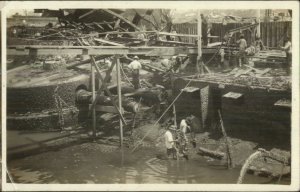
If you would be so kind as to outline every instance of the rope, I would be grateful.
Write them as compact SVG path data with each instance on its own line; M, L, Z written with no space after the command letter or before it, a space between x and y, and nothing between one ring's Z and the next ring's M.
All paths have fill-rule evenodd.
M154 124L154 126L157 125L162 118L173 105L181 95L182 94L184 89L189 86L189 85L196 76L195 74L194 78L190 79L188 83L186 85L180 92L173 101L167 108L157 121ZM135 150L139 145L147 136L152 130L153 129L149 129L144 136L136 146L135 146L131 152L134 152Z

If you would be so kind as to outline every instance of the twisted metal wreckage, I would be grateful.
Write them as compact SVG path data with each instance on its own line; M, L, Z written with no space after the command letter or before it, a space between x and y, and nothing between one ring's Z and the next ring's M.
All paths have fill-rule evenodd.
M50 69L57 69L56 63L46 59L41 65L43 69L48 68L48 74L39 75L40 70L28 72L36 77L26 84L22 78L18 80L8 80L8 128L13 127L19 129L26 127L30 129L52 129L56 127L62 128L72 124L82 117L92 116L93 136L96 137L96 111L115 113L120 117L120 131L121 145L123 145L123 125L128 124L123 113L137 114L141 100L137 101L131 97L143 97L147 94L154 98L162 97L166 92L143 79L145 90L135 90L121 82L121 72L130 85L130 81L121 64L131 61L131 55L139 55L142 59L142 68L163 78L160 83L167 89L173 90L172 100L165 109L154 125L158 124L162 118L172 107L183 114L188 106L187 102L180 102L181 97L194 99L193 106L189 109L201 118L201 127L205 128L214 119L219 119L223 134L226 139L228 168L232 167L230 152L230 143L227 139L220 110L224 113L224 117L229 119L240 111L244 111L241 117L256 114L263 119L279 121L286 128L290 128L290 81L288 76L272 76L277 70L270 67L259 69L245 64L246 69L236 69L211 74L211 62L218 62L219 58L224 56L229 60L235 57L237 50L231 43L231 38L237 33L246 30L252 30L254 34L259 23L252 24L228 31L225 41L205 45L182 42L181 37L197 38L197 42L202 42L201 35L177 34L172 31L172 21L170 15L170 10L143 10L77 9L75 10L35 10L45 17L58 17L57 24L50 23L45 27L39 28L35 27L13 26L9 29L12 33L8 39L7 56L25 55L29 56L29 62L40 60L49 55L59 55L57 61L66 60L66 70L59 73L52 73ZM189 74L174 72L174 70L156 65L153 58L162 57L178 56L180 65L185 67L191 65L197 66L198 73ZM278 52L270 52L262 51L251 58L256 62L272 63L278 65L284 62L283 56ZM7 72L9 76L18 77L21 70L16 68ZM116 85L110 85L114 66L116 66ZM238 183L241 183L250 159L242 169ZM136 150L144 139L152 130L150 129L131 151ZM213 156L220 153L199 148L200 150ZM221 99L221 105L215 105L212 95ZM201 20L199 16L198 23L198 34L201 34ZM197 100L190 95L197 92L201 93ZM105 68L106 60L112 61L111 65ZM235 105L235 114L228 105ZM207 39L215 39L219 37L208 35ZM268 154L268 152L260 150L256 153ZM201 111L192 108L201 105ZM85 68L83 64L90 64L90 69ZM79 62L75 55L82 55ZM211 111L211 102L215 108ZM65 55L73 55L72 59ZM216 111L218 115L211 115ZM222 159L226 156L221 153Z

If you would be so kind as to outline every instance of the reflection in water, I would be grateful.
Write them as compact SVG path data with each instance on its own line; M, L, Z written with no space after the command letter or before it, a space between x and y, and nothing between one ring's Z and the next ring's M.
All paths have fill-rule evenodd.
M214 183L236 183L240 169L238 168L228 170L225 166L221 166L217 163L209 165L204 158L196 154L188 160L183 159L177 160L170 159L166 160L156 158L158 152L156 149L148 148L142 148L133 153L126 148L122 150L117 148L113 151L105 153L98 150L99 149L92 144L88 146L85 144L84 149L79 146L70 147L57 151L44 153L9 162L9 167L15 182L24 183L96 183L100 184L107 183L163 183L167 184L174 183L178 183L182 184L187 183L191 184L195 183L199 184ZM269 178L265 178L252 175L247 175L245 179L245 183L275 183ZM289 184L289 181L282 179L280 184ZM33 178L32 174L36 175Z

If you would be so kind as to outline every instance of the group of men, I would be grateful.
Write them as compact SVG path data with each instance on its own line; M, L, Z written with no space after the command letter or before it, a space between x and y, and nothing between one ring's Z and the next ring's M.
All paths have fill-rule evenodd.
M252 46L247 47L247 42L243 34L241 34L238 41L237 40L237 44L239 48L238 56L239 60L239 66L241 67L246 61L246 55L253 55L254 53L259 51L265 49L265 48L260 38L258 37L256 37L254 45ZM286 55L286 65L282 67L286 68L287 74L290 74L290 70L292 63L292 45L289 37L286 37L284 40L284 46L279 48L284 51L285 51Z
M188 118L182 119L178 128L174 125L170 125L166 127L166 131L164 135L166 149L168 159L169 158L178 159L179 157L183 157L187 159L188 161L188 155L187 153L189 140L187 134L189 133L190 140L193 145L194 149L196 147L195 136L195 131L191 125L191 122L192 116L189 116Z

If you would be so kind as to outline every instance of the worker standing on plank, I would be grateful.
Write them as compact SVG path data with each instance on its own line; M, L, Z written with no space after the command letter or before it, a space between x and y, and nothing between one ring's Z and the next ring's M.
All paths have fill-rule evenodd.
M290 75L290 69L292 65L292 45L289 37L286 37L285 39L285 43L284 47L282 47L280 48L286 52L286 56L287 64L285 67L288 75Z
M173 125L172 126L168 126L166 131L164 135L165 140L165 144L167 151L167 157L170 158L176 159L176 151L174 143L175 142L173 138L173 133L172 135L171 130L176 130Z
M199 129L200 122L198 118L197 118L193 115L189 115L191 116L186 117L186 122L189 127L190 133L190 139L194 149L195 147L196 149L196 141L195 136L196 138L195 132L198 128Z
M140 88L139 75L139 71L142 67L140 62L137 60L139 60L138 56L134 56L134 58L132 59L134 59L128 66L128 67L132 72L132 76L134 88L136 89Z
M245 55L246 54L245 51L247 47L247 43L245 39L243 34L241 34L239 40L238 39L237 43L239 47L239 55L238 53L239 61L239 67L241 67L245 61L246 58Z

